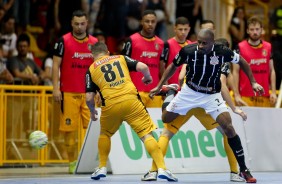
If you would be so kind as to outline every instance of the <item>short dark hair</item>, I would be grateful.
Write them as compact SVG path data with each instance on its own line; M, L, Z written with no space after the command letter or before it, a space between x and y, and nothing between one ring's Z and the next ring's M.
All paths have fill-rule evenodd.
M148 9L146 11L145 9L143 13L142 14L142 18L147 15L152 14L157 17L157 16L154 10Z
M227 39L223 38L219 38L215 40L215 43L225 45L223 46L230 47L230 45Z
M202 20L200 24L201 24L201 25L210 23L214 25L214 22L212 20L206 19L204 20Z
M181 25L188 24L189 25L190 24L189 20L185 17L178 17L175 22L175 26L179 24L183 24Z
M106 53L104 54L108 53L108 49L106 44L101 42L99 42L95 43L96 44L90 46L90 49L93 55L96 55L102 53Z
M258 23L262 28L263 26L263 22L262 24L261 18L260 20L257 16L254 16L250 17L247 21L247 28L248 28L250 24L257 24Z
M28 44L29 46L30 44L30 37L25 33L23 33L19 35L17 39L17 44L16 42L17 46L18 46L20 42L22 42L26 41Z
M75 10L72 14L72 19L75 17L81 17L85 16L87 19L87 15L84 11L80 10Z

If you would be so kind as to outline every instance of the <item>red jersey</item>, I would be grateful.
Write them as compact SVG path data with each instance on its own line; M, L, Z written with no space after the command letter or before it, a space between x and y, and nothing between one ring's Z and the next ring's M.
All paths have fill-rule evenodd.
M94 37L89 34L89 37L81 41L76 40L71 33L68 33L63 36L64 52L62 56L62 60L60 70L60 90L66 92L85 93L85 75L89 67L93 62L93 57L91 52L88 48L89 44L93 44L99 41Z
M148 92L155 87L156 87L160 79L159 80L160 57L163 49L164 43L159 37L155 36L154 37L149 39L141 36L140 33L136 33L130 36L130 40L127 44L127 47L130 43L131 45L131 54L128 53L129 56L134 59L142 62L148 65L153 81L151 84L147 85L141 82L141 80L143 76L141 72L130 72L130 75L132 80L138 91Z
M259 46L255 47L251 46L246 40L243 41L238 44L239 48L240 54L248 63L253 73L254 77L259 84L264 87L265 93L263 96L269 96L270 72L270 64L269 64L271 57L272 48L270 43L265 41L262 41L262 42ZM242 97L243 96L254 96L254 93L252 87L246 74L240 68L239 75L239 91Z
M172 63L173 61L173 60L180 50L183 47L189 44L194 43L189 40L188 40L182 44L179 43L173 38L170 39L166 41L168 42L165 43L161 59L166 63L166 67ZM172 84L174 83L179 84L179 75L182 67L178 67L173 76L168 80L168 84Z

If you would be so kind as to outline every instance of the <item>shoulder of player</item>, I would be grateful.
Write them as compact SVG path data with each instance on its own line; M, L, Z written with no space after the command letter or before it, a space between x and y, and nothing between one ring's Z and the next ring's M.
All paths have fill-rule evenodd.
M214 46L214 51L217 53L222 53L226 51L233 51L231 49L220 43L215 43Z
M197 43L191 43L193 44L189 44L183 47L182 49L186 52L195 52L193 51L197 50Z
M92 39L94 43L98 42L98 39L95 37L89 34L88 37L91 41Z

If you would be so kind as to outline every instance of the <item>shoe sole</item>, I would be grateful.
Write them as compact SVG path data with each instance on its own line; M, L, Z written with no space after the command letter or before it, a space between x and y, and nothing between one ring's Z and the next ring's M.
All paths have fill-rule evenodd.
M94 177L91 177L91 179L95 180L99 180L99 179L107 176L103 174L101 174Z
M229 180L232 182L247 182L244 180L237 180L233 179L235 180Z
M169 180L167 181L177 182L179 180L175 180L170 178L165 175L159 175L158 178L163 179Z
M141 181L157 181L157 179L141 179Z

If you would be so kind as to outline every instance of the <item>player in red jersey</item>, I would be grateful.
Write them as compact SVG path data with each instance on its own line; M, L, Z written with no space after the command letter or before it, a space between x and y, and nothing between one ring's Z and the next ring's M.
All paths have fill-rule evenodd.
M73 31L62 36L54 46L53 67L53 97L56 102L61 103L60 124L60 131L64 132L64 139L70 165L69 172L73 174L76 164L75 146L76 138L75 134L78 130L79 124L81 122L84 129L86 129L90 120L90 114L88 106L86 105L85 94L85 74L90 65L93 63L93 57L91 52L89 49L89 45L96 43L98 40L94 37L86 33L88 23L87 14L80 10L78 10L73 12L71 23Z
M125 42L122 54L129 56L132 58L142 62L146 64L149 68L153 78L153 82L151 84L147 85L139 82L142 78L142 74L139 72L131 72L130 75L134 84L139 92L142 101L146 107L161 107L162 103L162 96L157 96L153 99L150 98L149 95L150 90L156 86L164 70L165 65L160 59L164 44L163 40L155 35L155 30L157 22L157 18L156 13L152 10L144 10L141 22L142 26L142 30L130 36L128 40Z
M247 31L249 38L239 43L239 51L241 56L245 58L253 72L255 78L258 83L262 85L266 92L261 96L254 94L251 84L248 82L247 77L240 68L240 65L233 65L233 73L235 81L236 86L240 94L236 93L235 96L235 100L237 103L237 105L242 105L236 100L240 96L250 106L269 107L274 106L277 100L276 91L276 80L274 67L272 57L271 59L272 48L271 44L261 39L263 28L261 20L256 17L250 17L247 22ZM271 93L269 93L269 89L271 89Z

